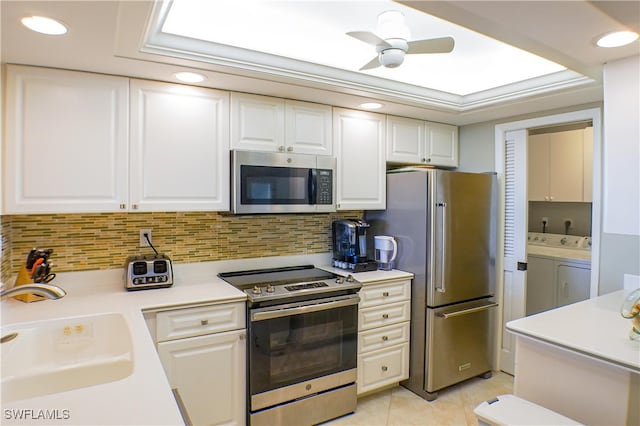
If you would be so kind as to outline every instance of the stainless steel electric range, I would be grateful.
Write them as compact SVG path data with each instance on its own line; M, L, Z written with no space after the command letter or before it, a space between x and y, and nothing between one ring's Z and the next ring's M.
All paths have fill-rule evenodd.
M307 425L316 424L354 411L356 406L357 326L358 319L357 306L359 301L358 292L362 285L351 276L344 278L309 265L291 267L220 273L219 277L247 293L248 355L248 421L249 425L280 425L284 424Z

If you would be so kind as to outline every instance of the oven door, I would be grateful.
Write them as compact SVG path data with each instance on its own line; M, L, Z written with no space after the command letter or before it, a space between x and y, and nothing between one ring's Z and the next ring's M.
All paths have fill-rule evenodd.
M356 295L349 295L249 310L249 384L251 397L260 394L264 396L270 391L314 379L357 368L357 305L360 298ZM252 409L261 408L267 405L266 401L257 407L252 404Z

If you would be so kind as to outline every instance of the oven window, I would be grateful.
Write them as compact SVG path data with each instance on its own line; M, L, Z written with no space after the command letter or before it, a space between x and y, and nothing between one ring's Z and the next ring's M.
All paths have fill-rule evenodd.
M241 167L241 204L308 204L310 199L309 194L309 183L310 169L306 168L272 167L260 166L242 166Z
M296 315L250 323L250 364L249 368L251 395L303 381L357 367L357 305L323 311Z

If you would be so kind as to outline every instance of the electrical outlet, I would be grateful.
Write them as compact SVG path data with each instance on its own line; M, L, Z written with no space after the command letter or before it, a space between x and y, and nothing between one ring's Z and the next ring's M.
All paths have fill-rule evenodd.
M139 246L142 247L149 247L150 245L150 241L152 244L152 229L140 229L139 234ZM149 241L145 238L145 233L148 237Z

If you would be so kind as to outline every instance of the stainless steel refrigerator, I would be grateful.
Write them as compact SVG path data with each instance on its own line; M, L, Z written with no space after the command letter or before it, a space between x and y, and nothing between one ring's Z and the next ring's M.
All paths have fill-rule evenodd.
M435 400L438 390L476 376L491 377L490 318L492 308L498 306L493 301L495 276L496 218L496 178L494 174L469 173L430 169L418 169L404 172L391 172L387 174L387 207L385 211L366 211L366 220L371 226L371 235L392 235L398 241L398 252L395 268L415 274L412 284L410 364L409 379L401 384L427 400Z

